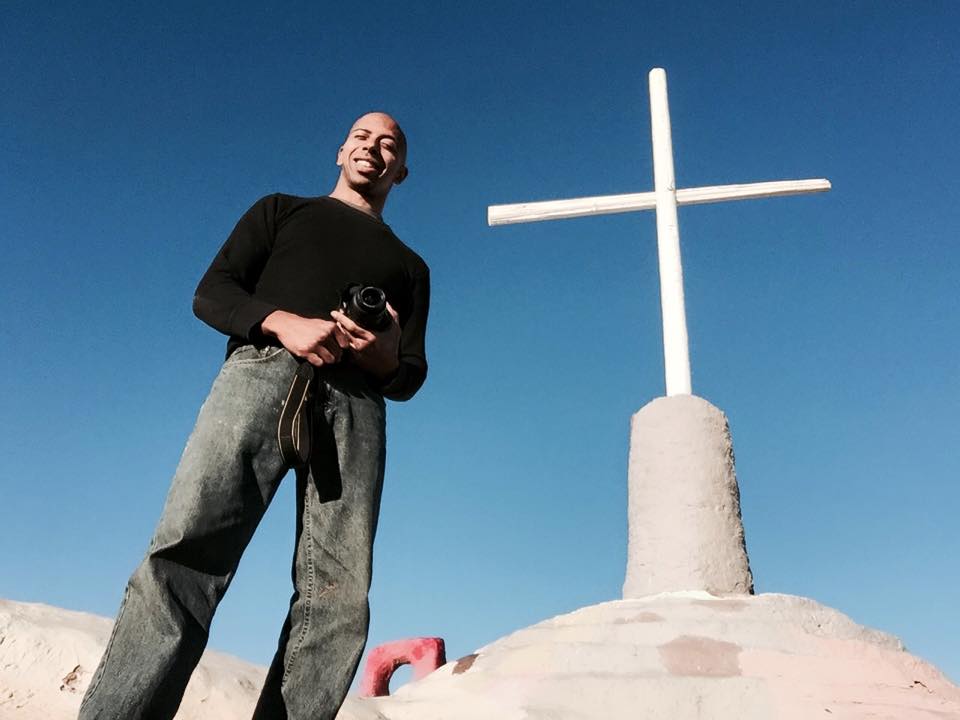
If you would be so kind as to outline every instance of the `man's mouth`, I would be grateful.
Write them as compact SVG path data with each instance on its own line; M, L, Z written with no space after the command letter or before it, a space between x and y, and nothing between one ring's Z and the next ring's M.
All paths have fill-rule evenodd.
M365 173L379 173L381 170L380 166L370 159L364 158L358 158L354 160L355 165L360 172Z

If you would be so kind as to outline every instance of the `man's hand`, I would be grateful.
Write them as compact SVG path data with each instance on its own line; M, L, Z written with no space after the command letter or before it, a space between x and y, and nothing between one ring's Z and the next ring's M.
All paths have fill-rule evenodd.
M388 302L386 308L391 318L391 324L384 330L377 332L367 330L358 325L339 310L332 311L331 316L336 322L340 331L348 338L344 347L350 347L352 357L357 365L382 381L389 379L399 367L399 346L401 331L397 313Z
M261 323L261 331L266 335L276 337L286 349L296 356L303 358L318 367L339 362L343 349L349 345L351 338L334 322L316 318L306 318L286 311L278 310L268 315Z

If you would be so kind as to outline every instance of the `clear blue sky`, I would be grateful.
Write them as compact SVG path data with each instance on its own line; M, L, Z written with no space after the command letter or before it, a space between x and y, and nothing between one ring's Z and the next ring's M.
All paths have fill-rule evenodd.
M680 213L694 390L727 412L733 430L747 541L758 591L807 595L901 638L911 650L960 680L958 551L960 372L959 308L960 162L960 4L935 2L676 3L476 3L298 3L282 11L262 3L6 4L0 24L0 175L3 270L2 297L0 596L113 615L128 575L144 552L184 442L222 356L224 339L191 316L194 285L243 210L266 193L325 194L335 182L334 152L354 116L376 107L395 113L409 134L411 177L388 201L386 219L431 265L435 294L429 334L430 378L414 401L390 406L388 475L376 551L370 646L406 636L440 635L454 658L536 620L620 596L626 557L626 467L629 416L663 391L654 216L646 213L495 228L484 225L488 204L650 190L652 177L646 74L655 65L668 71L678 184L686 186L825 176L835 185L829 194L685 208ZM210 645L262 664L271 658L288 599L294 499L289 481L275 500L216 619Z

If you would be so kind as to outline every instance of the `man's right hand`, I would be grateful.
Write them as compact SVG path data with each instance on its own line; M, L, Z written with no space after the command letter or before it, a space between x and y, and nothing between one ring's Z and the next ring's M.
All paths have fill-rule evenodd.
M316 318L306 318L286 311L278 310L268 315L261 323L261 330L265 335L276 337L286 349L296 356L304 359L317 367L335 363L340 360L343 348L349 345L350 340L335 322Z

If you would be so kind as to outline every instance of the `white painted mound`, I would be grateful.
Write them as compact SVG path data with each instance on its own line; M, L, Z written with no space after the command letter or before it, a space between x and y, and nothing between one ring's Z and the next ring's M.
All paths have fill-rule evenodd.
M690 720L703 718L713 720L960 720L960 690L929 664L907 653L896 637L858 625L840 613L806 598L776 594L717 597L699 591L610 602L585 608L523 629L478 651L476 657L449 663L424 679L401 688L389 698L349 698L337 720Z

